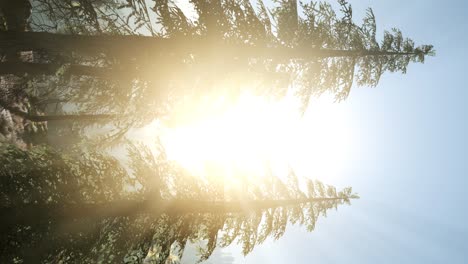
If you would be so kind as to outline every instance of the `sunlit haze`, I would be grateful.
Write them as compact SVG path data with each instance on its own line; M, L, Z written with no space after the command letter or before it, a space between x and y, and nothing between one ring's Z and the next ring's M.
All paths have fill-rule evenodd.
M183 119L188 120L162 127L161 138L169 159L177 162L192 173L198 175L215 174L221 177L230 177L234 173L242 173L253 177L263 175L269 166L274 174L281 177L285 174L289 166L293 168L298 175L326 180L343 174L342 168L349 160L351 153L357 144L353 138L354 131L351 120L347 119L347 113L341 111L330 97L322 97L311 101L308 109L302 116L298 110L299 102L291 96L275 101L245 93L238 98L229 108L220 108L224 100L229 100L222 97L218 98L219 104L206 104L188 113L180 113L191 117ZM144 134L154 138L155 133L148 131Z
M468 121L466 73L468 30L468 1L288 0L67 0L0 0L0 237L0 263L113 263L246 264L269 263L371 264L468 263L468 205Z

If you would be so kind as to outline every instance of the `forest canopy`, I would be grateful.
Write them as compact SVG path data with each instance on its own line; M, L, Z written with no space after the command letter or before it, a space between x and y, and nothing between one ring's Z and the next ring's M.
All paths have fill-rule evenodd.
M284 235L289 224L298 224L313 232L320 216L325 217L328 211L359 197L348 186L341 189L297 175L291 165L279 176L273 169L273 161L265 159L260 171L228 171L229 178L214 168L212 174L197 175L168 157L164 144L155 132L150 142L137 143L129 138L132 131L159 123L177 126L184 112L189 116L204 107L221 112L242 101L246 93L272 103L294 97L296 112L300 115L308 109L311 98L330 93L336 101L346 100L353 86L377 86L384 72L406 73L410 63L422 63L435 52L432 45L418 45L396 28L378 34L376 17L370 8L361 23L354 20L352 7L346 0L338 0L335 5L320 1L276 0L272 2L240 0L199 0L181 1L157 0L0 0L0 219L2 233L0 263L38 263L169 263L181 258L186 246L198 243L199 262L207 260L216 248L239 244L246 255L268 239L276 240ZM276 133L268 138L269 128L256 135L276 145ZM246 143L244 139L235 140L236 132L224 135L226 141ZM241 153L250 158L247 154L254 151L252 146L246 146ZM185 152L200 155L206 145L191 152L182 147ZM241 118L242 131L250 131L245 119ZM259 118L256 122L265 126L267 122ZM191 141L202 140L191 134ZM250 116L255 111L244 107ZM223 149L229 154L234 149Z

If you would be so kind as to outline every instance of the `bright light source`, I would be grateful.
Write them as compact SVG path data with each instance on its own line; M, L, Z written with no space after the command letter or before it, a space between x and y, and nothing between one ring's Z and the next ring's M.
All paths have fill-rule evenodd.
M279 101L273 101L249 94L242 94L230 108L218 108L224 103L216 104L206 104L202 108L185 115L184 120L188 120L173 127L165 129L161 135L169 159L176 161L192 173L202 176L211 175L228 178L238 174L246 175L250 177L264 175L266 163L270 165L273 173L281 177L290 165L299 175L307 177L326 180L341 173L343 166L349 158L352 141L352 135L350 123L346 118L345 113L339 111L337 105L328 99L313 100L309 108L302 118L298 110L298 101L293 97L287 97ZM220 102L226 99L220 98Z

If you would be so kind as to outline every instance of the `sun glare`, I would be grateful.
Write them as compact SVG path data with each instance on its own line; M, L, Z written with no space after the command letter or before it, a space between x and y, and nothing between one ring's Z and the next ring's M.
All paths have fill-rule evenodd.
M316 99L312 101L306 113L302 117L298 111L298 101L293 97L287 97L279 101L272 101L249 94L242 94L230 108L219 108L215 105L205 105L204 109L186 114L184 120L189 120L170 127L165 127L160 135L169 159L175 161L192 173L198 175L213 175L228 178L236 174L261 176L265 174L265 169L269 167L274 174L280 176L285 175L290 165L298 175L318 179L327 180L340 174L349 157L352 144L351 136L351 127L344 112L328 98Z

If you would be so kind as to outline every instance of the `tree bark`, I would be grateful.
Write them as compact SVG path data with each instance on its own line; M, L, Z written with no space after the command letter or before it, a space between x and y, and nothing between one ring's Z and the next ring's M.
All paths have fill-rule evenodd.
M0 75L4 74L8 74L21 75L26 73L29 75L54 75L63 65L58 64L40 63L16 62L0 62ZM66 70L65 74L71 75L88 76L108 78L120 77L123 73L127 74L125 70L119 69L107 68L101 67L97 67L82 65L70 65Z
M347 197L334 197L330 198L311 198L295 199L273 200L252 200L223 202L203 201L176 200L170 201L157 200L133 201L120 201L97 204L70 204L66 205L48 204L26 204L16 207L8 207L0 208L0 224L5 227L15 224L27 224L36 220L46 218L57 219L61 221L70 221L74 219L85 218L99 219L109 217L117 217L130 216L143 213L147 214L158 215L163 213L174 214L201 213L230 213L254 211L305 203L331 201L351 199Z
M365 50L338 50L303 47L296 48L255 46L243 44L229 44L222 41L209 41L203 38L175 38L171 39L158 37L136 36L118 36L102 35L98 36L70 35L57 34L42 32L0 32L0 50L11 50L22 51L33 50L43 50L51 52L78 52L88 54L99 54L103 53L121 57L136 57L148 59L154 54L159 55L177 54L181 55L194 54L213 54L213 50L219 52L220 56L224 56L228 55L239 58L297 59L304 59L334 57L392 56L406 56L415 55L415 52L400 52Z
M46 115L42 116L36 115L30 115L28 114L23 117L31 121L36 122L57 121L73 120L74 121L89 121L108 120L116 117L118 115L110 114L87 114L65 115Z
M117 36L109 35L92 36L88 35L72 35L58 34L43 32L19 32L5 31L0 33L0 50L9 50L24 51L37 50L61 52L79 52L87 54L99 54L104 53L119 54L122 56L136 54L140 51L152 51L163 52L176 51L181 48L189 49L195 49L200 45L196 45L197 41L193 39L188 43L182 39L171 39L155 37L122 35Z
M65 77L74 76L88 76L103 79L122 81L127 81L136 78L141 78L146 80L150 80L162 76L166 76L170 74L170 70L182 71L184 69L182 65L166 65L166 68L151 69L152 65L148 65L148 70L142 71L137 69L136 65L123 67L97 67L85 65L73 64L65 67L63 73ZM64 65L52 63L34 63L15 61L17 62L0 62L0 75L12 74L14 75L21 76L25 74L36 76L37 75L53 75L57 74L61 67L64 67ZM137 68L141 68L140 64Z

